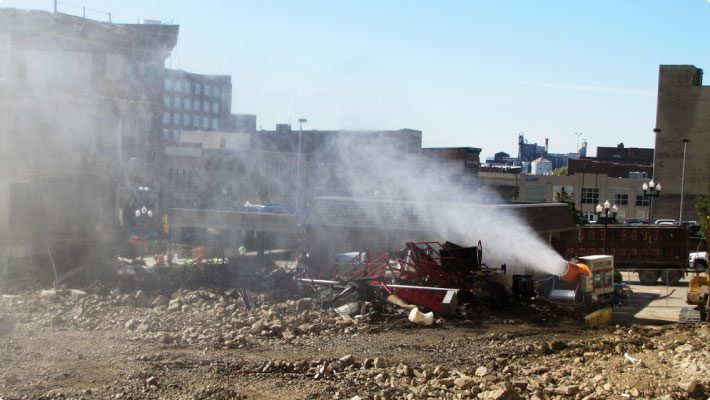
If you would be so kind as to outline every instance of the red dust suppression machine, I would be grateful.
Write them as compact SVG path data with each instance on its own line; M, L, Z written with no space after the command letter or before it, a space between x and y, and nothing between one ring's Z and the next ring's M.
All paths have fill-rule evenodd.
M615 299L614 282L614 257L609 255L592 255L581 257L577 260L567 262L567 270L558 278L554 276L552 288L549 294L549 299L557 303L576 306L587 306L596 307L613 304Z

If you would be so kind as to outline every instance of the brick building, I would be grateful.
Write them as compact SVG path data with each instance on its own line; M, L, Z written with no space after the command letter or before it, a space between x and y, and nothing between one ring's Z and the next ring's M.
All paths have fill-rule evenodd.
M442 173L448 175L453 181L473 190L478 181L478 175L480 167L480 155L481 149L473 147L455 147L453 148L422 148L420 154L431 167L440 169Z
M421 131L409 129L380 131L348 131L344 130L332 131L303 130L300 139L301 160L296 164L300 166L300 173L295 174L301 179L299 206L306 206L314 196L334 195L342 196L371 195L379 191L386 190L387 182L383 182L380 174L375 172L377 162L387 158L419 155L421 148ZM299 131L293 130L289 125L281 124L273 131L260 130L252 138L251 146L253 150L299 153ZM296 204L296 192L286 201L290 204Z

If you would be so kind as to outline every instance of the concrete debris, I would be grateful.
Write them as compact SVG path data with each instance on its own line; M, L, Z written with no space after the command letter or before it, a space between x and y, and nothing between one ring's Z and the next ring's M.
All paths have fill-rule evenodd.
M418 308L416 307L409 312L408 317L409 321L415 324L420 325L429 326L434 323L434 316L433 312L424 313L420 312Z

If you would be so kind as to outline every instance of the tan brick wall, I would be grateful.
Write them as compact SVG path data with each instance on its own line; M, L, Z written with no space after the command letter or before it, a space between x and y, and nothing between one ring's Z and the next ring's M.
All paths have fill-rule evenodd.
M710 86L701 86L702 71L694 66L660 66L656 127L662 130L656 136L656 165L655 180L662 183L664 193L679 195L681 191L681 179L683 175L683 139L689 139L686 152L685 181L684 194L689 195L707 194L707 187L710 182ZM677 217L678 204L675 217Z

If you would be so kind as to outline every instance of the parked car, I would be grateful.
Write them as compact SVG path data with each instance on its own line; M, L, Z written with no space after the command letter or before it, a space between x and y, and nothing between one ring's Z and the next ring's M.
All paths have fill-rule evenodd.
M693 252L689 254L689 265L694 269L707 270L708 265L707 258L707 252Z
M677 225L677 221L673 219L659 219L654 222L655 225Z
M263 208L262 212L268 213L281 214L294 214L295 210L283 204L275 203L270 203L262 206Z
M245 205L236 208L236 211L241 212L249 212L256 213L263 212L264 206L260 205Z
M630 218L623 221L624 225L644 225L648 224L648 220L644 220L636 218Z

